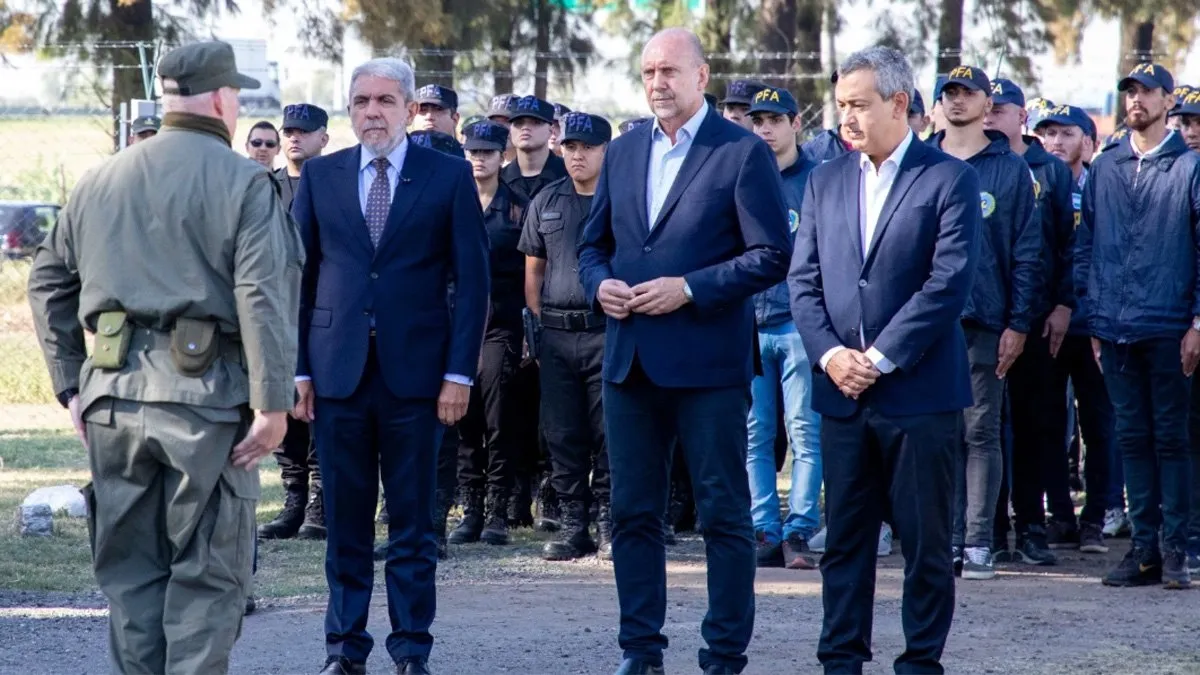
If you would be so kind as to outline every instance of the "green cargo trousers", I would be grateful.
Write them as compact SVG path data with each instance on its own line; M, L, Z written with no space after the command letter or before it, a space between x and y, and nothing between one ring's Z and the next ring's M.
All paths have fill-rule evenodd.
M240 633L246 597L250 587L259 481L258 472L234 468L229 461L232 448L248 429L248 410L210 408L173 403L150 403L105 397L93 402L85 412L92 479L89 516L96 580L110 603L110 658L113 672L130 675L208 675L228 672L229 655Z

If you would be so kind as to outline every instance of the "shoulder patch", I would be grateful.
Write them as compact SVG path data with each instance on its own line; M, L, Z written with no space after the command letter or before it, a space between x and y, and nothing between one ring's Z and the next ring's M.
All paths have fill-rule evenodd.
M996 201L994 196L988 192L981 192L981 202L982 214L984 218L990 217L994 212L996 208Z

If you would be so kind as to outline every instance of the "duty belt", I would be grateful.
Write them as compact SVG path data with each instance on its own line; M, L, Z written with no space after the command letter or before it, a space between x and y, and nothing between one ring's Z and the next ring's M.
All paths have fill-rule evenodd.
M586 331L604 327L606 323L606 317L587 310L565 311L548 308L543 308L540 315L540 321L543 328L571 331Z
M137 351L169 351L171 346L171 333L148 328L142 325L135 324L130 343L130 352ZM245 359L240 336L235 334L220 333L217 338L219 345L219 358L225 361L245 366Z

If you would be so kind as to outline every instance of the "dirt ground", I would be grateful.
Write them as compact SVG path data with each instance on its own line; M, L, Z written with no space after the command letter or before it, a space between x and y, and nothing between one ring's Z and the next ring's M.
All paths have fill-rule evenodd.
M1123 554L1128 541L1118 541L1106 557L1062 551L1063 564L1054 568L1009 567L993 582L959 582L956 615L944 661L948 673L1046 675L1196 675L1200 671L1200 591L1103 588L1098 575ZM511 673L534 675L608 674L620 663L616 637L617 606L610 565L591 559L566 564L541 562L530 545L504 552L464 546L440 569L439 605L432 670L442 675L480 675ZM32 675L104 673L107 631L103 599L96 594L76 595L0 592L0 672ZM815 653L821 618L819 573L761 569L757 581L756 628L746 673L820 673ZM323 664L323 597L265 600L257 614L247 618L232 663L232 673L317 673ZM696 672L699 626L706 605L702 542L693 536L670 552L667 672ZM877 591L874 664L868 664L867 673L891 673L891 661L903 650L899 613L902 558L898 554L881 561ZM393 672L382 645L387 623L382 587L378 586L370 627L378 645L369 665L373 673Z

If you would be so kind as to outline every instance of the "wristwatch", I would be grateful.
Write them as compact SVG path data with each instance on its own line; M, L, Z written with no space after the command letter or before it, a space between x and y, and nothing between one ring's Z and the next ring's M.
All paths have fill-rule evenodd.
M69 408L69 401L74 397L79 394L78 388L70 387L56 394L56 398L63 408Z

